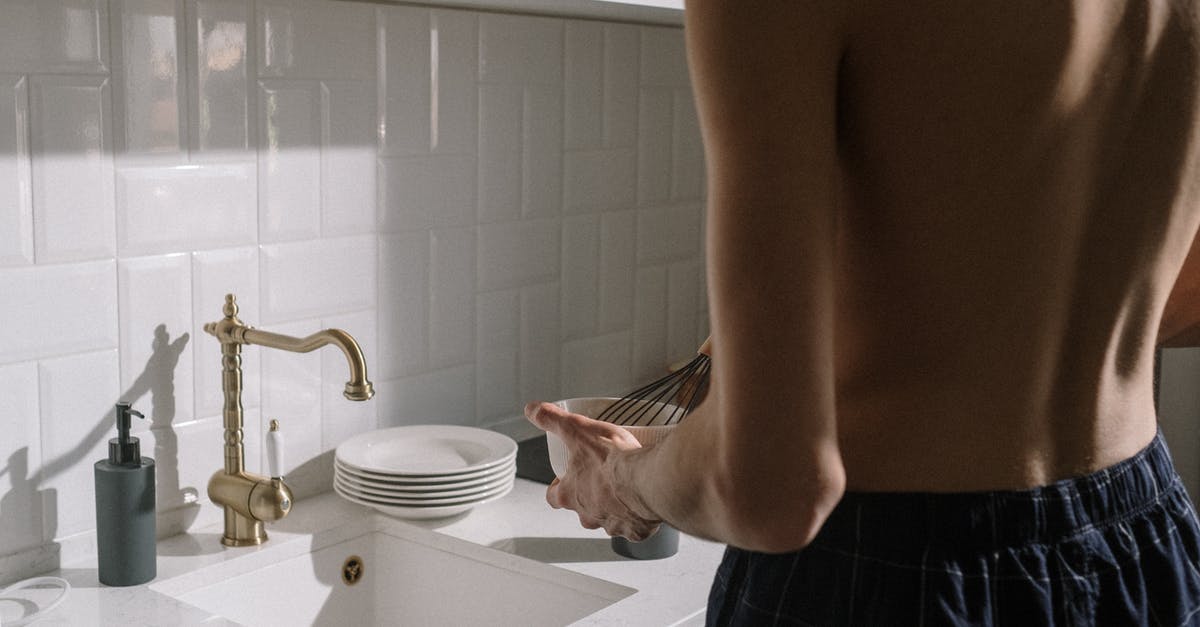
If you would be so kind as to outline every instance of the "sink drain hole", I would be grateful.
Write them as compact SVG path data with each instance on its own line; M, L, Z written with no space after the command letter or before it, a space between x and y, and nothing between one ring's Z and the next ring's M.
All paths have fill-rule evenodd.
M364 571L364 567L362 558L353 554L345 560L342 567L342 572L341 576L344 583L349 586L354 585L362 578Z

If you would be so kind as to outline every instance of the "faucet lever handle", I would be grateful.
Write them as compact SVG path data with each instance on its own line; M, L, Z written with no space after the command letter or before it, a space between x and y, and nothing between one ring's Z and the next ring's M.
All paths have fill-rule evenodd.
M275 479L282 478L283 464L283 436L279 429L279 421L273 418L270 422L270 429L266 437L266 448L268 468L270 477Z

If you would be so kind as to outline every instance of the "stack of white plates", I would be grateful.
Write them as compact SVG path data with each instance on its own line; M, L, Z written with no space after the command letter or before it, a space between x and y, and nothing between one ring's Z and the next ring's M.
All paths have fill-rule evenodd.
M511 491L515 477L517 445L511 438L488 430L459 426L419 425L390 428L361 434L344 442L337 448L335 458L334 489L344 498L401 518L426 519L450 516L467 511L473 507L502 497Z

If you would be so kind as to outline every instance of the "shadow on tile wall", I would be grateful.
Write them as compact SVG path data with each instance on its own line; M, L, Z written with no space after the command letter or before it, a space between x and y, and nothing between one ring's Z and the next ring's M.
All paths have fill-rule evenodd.
M114 407L98 418L92 428L67 451L30 472L29 463L29 447L22 447L11 454L0 474L8 476L11 488L0 499L0 537L16 537L40 528L44 538L57 538L59 497L57 488L41 488L74 466L100 443L115 436L115 402L129 402L136 408L149 393L150 411L148 415L154 442L152 455L156 463L156 498L158 503L188 502L183 513L186 527L195 516L199 508L197 487L180 487L178 467L178 444L172 424L176 416L175 371L182 353L191 336L186 332L172 340L165 326L160 324L154 330L151 355L142 371L127 389L112 403ZM51 567L57 567L57 551L50 550ZM143 456L152 453L143 447Z

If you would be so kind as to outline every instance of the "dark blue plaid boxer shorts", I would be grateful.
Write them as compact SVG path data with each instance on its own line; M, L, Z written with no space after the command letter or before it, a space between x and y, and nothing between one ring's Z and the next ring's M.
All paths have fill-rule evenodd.
M729 547L715 578L707 610L708 625L1124 625L1200 625L1200 533L1193 505L1184 490L1161 434L1141 453L1102 471L1030 490L968 493L847 493L813 542L801 551L784 554L763 554Z

